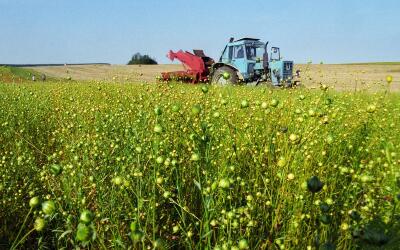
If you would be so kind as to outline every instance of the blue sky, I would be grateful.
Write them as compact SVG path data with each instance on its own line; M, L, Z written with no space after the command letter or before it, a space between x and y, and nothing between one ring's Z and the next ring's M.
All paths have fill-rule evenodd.
M203 48L207 54L216 59L230 37L250 36L259 38L281 48L283 57L299 63L309 61L331 63L373 61L400 61L400 0L338 0L332 1L310 0L256 0L250 1L228 0L165 0L95 0L0 0L0 63L62 63L107 62L115 64L125 64L135 52L148 53L162 63L169 62L165 56L168 50Z

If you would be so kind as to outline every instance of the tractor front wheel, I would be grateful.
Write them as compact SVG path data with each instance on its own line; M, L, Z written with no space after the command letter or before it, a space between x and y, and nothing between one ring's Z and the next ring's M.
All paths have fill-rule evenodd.
M217 85L222 85L237 84L238 82L238 76L235 70L231 68L226 66L222 66L215 71L212 76L211 83Z

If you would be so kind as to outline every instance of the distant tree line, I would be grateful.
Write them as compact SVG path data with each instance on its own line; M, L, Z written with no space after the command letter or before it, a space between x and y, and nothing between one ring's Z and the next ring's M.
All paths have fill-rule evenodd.
M138 65L136 64L151 65L158 64L156 60L152 58L148 55L142 55L139 53L137 53L133 55L131 59L128 63L128 65Z

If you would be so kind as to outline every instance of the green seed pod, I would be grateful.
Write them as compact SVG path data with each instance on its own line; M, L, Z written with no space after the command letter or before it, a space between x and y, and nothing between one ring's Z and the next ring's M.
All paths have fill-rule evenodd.
M266 102L262 102L261 106L263 109L267 109L268 108L268 104Z
M39 197L35 196L37 197L32 197L29 202L29 204L31 208L35 208L39 206L40 205L40 201Z
M193 155L192 153L191 160L192 161L199 161L200 160L200 156L196 153L194 153Z
M222 75L225 80L228 80L230 78L230 74L228 72L224 72L223 75Z
M326 224L326 225L331 223L332 219L330 215L326 214L323 214L319 216L319 220L324 224Z
M34 229L39 232L43 230L44 229L46 225L46 221L42 218L36 218L34 222Z
M321 84L320 89L324 91L327 91L329 87L327 85L323 84Z
M218 186L221 188L226 189L224 188L229 188L230 185L229 180L225 179L221 179L219 182Z
M144 236L143 232L139 230L137 230L133 232L132 231L130 235L133 242L136 243L142 241Z
M328 135L327 140L326 138L326 142L329 144L332 144L334 140L333 137L334 136Z
M50 172L54 175L56 176L62 173L62 168L61 166L56 164L52 164L50 167Z
M173 226L173 233L177 233L180 229L178 225L174 225L176 226Z
M135 150L137 153L141 153L142 152L142 148L139 146L138 145L135 149Z
M119 186L120 185L123 183L123 178L119 176L115 177L112 179L112 181L114 184Z
M239 249L249 249L249 247L248 243L246 239L241 239L238 244Z
M81 212L80 217L80 222L85 223L83 224L88 224L92 221L94 217L92 212L88 210L85 210Z
M376 111L376 106L372 104L367 107L367 111L368 113L372 113Z
M195 105L191 108L193 109L191 110L193 115L198 115L201 111L201 107L199 105Z
M164 161L164 157L160 156L159 155L156 159L156 161L158 164L162 164Z
M174 112L178 112L180 108L178 107L180 106L174 105L172 108L173 113Z
M160 185L163 184L164 180L164 178L162 177L157 177L156 179L156 183Z
M217 182L213 182L211 186L211 190L213 190L214 191L217 187L218 186Z
M290 134L289 139L292 143L294 143L298 142L299 137L295 134Z
M156 107L154 110L154 113L157 115L161 115L162 113L162 111L160 107Z
M206 86L202 86L201 89L204 94L206 94L208 91L208 87Z
M154 250L159 249L165 249L165 243L160 239L156 239L153 243L153 248Z
M138 226L136 221L132 221L134 222L131 222L130 226L130 230L133 232L137 231L138 230Z
M166 190L163 194L163 197L167 199L171 197L171 192L167 191Z
M312 176L307 182L307 187L310 192L315 193L319 192L323 188L324 184L320 181L318 177L314 176Z
M82 223L79 223L77 228L76 235L76 239L79 241L84 242L88 242L92 236L92 229L88 226Z
M243 100L242 102L241 100L241 108L245 108L249 107L249 104L247 100Z
M162 133L163 131L163 129L161 125L160 124L156 124L154 128L154 132L157 133Z
M270 103L271 106L273 107L277 107L279 103L280 102L276 99L272 99Z
M324 202L320 204L320 208L321 212L326 213L328 212L330 208L328 204Z
M325 101L325 105L329 105L328 106L332 104L332 102L333 102L331 98L326 98L328 99L325 99L324 103Z
M52 201L46 201L42 203L42 210L44 214L48 215L52 215L55 211L55 203Z
M286 133L287 133L288 129L289 128L285 126L281 126L279 130L281 131L279 132Z
M389 74L386 78L387 83L390 84L392 83L393 79L394 78L390 75Z
M280 167L284 167L287 163L285 158L284 157L280 157L277 163L278 166Z

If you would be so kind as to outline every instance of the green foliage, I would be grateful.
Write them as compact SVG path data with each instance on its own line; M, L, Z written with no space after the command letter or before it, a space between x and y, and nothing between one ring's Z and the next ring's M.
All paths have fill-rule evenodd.
M34 75L34 74L38 76L39 75L38 73L28 69L17 67L8 67L11 73L16 76L27 80L31 79L31 76Z
M27 69L16 67L0 66L0 82L20 82L24 81L31 80L32 75L34 74L39 77L39 73Z
M128 63L128 65L153 65L157 64L157 61L149 56L150 55L142 55L139 53L137 53L133 55L131 59Z
M380 93L340 93L323 90L294 89L272 90L265 88L202 86L167 84L139 84L81 83L67 81L56 83L14 85L0 84L0 245L7 249L12 245L16 248L61 249L87 248L100 249L145 249L149 248L200 249L333 249L372 249L399 245L399 217L400 170L400 103L398 94Z

